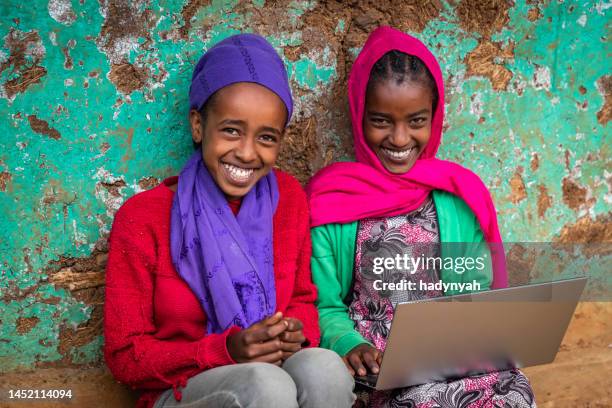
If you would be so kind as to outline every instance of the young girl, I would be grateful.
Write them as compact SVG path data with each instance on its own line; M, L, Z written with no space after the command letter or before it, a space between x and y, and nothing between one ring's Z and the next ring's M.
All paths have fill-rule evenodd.
M229 37L209 50L196 65L189 93L191 134L198 147L179 175L165 180L158 187L130 198L117 212L111 233L107 273L105 313L105 359L116 379L142 392L139 407L349 407L354 400L353 381L339 357L332 351L316 348L319 342L318 318L314 302L317 293L310 277L311 248L306 197L295 177L274 169L283 134L292 112L292 99L283 62L268 42L258 35L246 34Z
M458 290L444 292L430 286L420 290L420 283L461 283L476 282L482 290L507 286L503 252L494 244L501 242L495 210L488 190L476 175L457 164L436 159L435 155L441 140L444 106L444 89L441 71L435 57L419 40L391 28L382 27L372 33L352 67L348 85L354 141L357 162L334 164L318 173L307 187L310 201L313 248L312 274L320 293L317 303L320 317L321 345L342 355L351 374L377 373L396 304L402 301L453 294ZM361 404L372 407L437 407L534 406L535 402L528 380L517 370L486 374L455 381L428 384L385 392L359 392ZM412 270L389 263L382 273L372 267L381 265L379 259L396 258L476 256L484 253L491 256L483 267L458 272L448 267L420 267ZM403 281L414 282L416 290L383 290L380 282L395 283Z

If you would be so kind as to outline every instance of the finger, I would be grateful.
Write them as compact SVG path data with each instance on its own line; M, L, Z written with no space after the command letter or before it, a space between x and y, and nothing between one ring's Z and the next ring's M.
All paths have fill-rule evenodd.
M275 352L259 356L248 361L251 362L263 362L273 364L280 366L282 363L283 352L282 351L279 351Z
M261 323L267 326L276 324L277 323L283 319L283 316L281 311L277 312L273 315L261 321Z
M266 334L267 335L269 339L275 338L277 337L287 330L287 322L283 320L280 320L280 321L273 325L268 326L265 330Z
M302 331L300 330L301 331L296 331L294 332L290 331L286 331L281 334L280 337L282 341L296 343L302 344L306 339Z
M342 360L346 366L351 376L354 376L355 374L355 372L348 360L347 356L343 356L345 357L342 357Z
M259 328L264 327L278 323L278 321L282 320L282 312L279 311L274 314L255 323L251 325L248 329L252 329L251 328L255 329Z
M382 362L383 352L382 354L379 350L375 350L377 351L376 360L379 366L383 363Z
M264 326L268 326L269 322L275 323L283 318L283 314L281 312L277 312L270 316L269 316L255 323L248 327L249 329L252 328Z
M295 318L285 318L285 319L288 323L288 331L295 331L302 330L303 328L303 324L299 319Z
M371 350L373 351L367 351L363 353L363 360L365 364L373 374L378 374L379 370L379 367L376 361L376 350Z
M255 358L269 354L276 353L282 354L282 343L277 337L276 339L270 340L266 342L251 344L246 347L243 353L245 358L249 360L255 359Z
M245 345L248 345L267 341L275 338L285 331L287 326L285 322L281 320L275 324L270 326L251 327L247 329L244 338Z
M349 354L348 359L351 365L355 371L358 375L363 376L367 374L367 372L362 362L361 356L360 353L353 353Z
M301 348L301 343L283 342L281 344L281 350L287 352L296 352L300 350Z

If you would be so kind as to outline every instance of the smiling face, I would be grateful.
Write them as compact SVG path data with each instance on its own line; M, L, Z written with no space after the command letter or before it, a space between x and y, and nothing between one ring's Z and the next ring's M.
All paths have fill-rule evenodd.
M190 110L190 120L193 139L195 143L202 143L202 154L204 163L218 186L229 199L236 199L245 196L255 184L270 171L277 158L287 113L286 107L277 95L263 86L257 84L244 82L230 85L219 90L209 102L204 123L199 112L195 110Z
M410 170L429 141L431 133L433 98L432 92L428 87L412 81L403 82L399 85L393 79L377 82L367 88L363 125L364 136L368 145L388 171L395 174L402 174Z

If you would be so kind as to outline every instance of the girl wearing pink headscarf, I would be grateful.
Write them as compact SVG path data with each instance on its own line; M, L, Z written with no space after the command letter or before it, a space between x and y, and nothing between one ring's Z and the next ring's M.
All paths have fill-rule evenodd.
M434 158L441 141L444 112L444 86L441 70L433 54L417 39L389 27L381 27L371 34L352 67L348 83L356 162L336 163L320 171L307 187L310 202L313 251L312 274L319 291L318 305L321 333L321 346L332 349L342 356L351 374L377 373L396 305L400 302L473 291L507 287L507 275L495 208L488 190L478 176L458 164ZM489 407L497 406L526 407L535 406L533 393L526 377L518 370L510 370L445 382L428 384L382 392L358 392L362 406L377 407ZM400 262L407 258L438 259L445 262L417 265ZM481 259L469 268L456 262L460 258ZM413 289L396 290L392 284L402 283ZM444 283L442 290L435 283Z

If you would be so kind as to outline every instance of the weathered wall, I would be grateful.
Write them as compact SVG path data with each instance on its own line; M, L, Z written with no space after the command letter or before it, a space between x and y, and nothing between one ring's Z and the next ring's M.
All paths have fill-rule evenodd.
M499 210L503 238L513 241L612 241L610 204L612 187L609 121L611 117L612 81L609 64L610 3L599 1L426 1L357 1L349 2L157 0L56 0L27 2L7 0L0 2L0 214L1 283L0 288L0 371L101 365L101 325L106 240L114 212L127 197L155 185L160 179L177 173L192 148L187 127L187 93L192 67L204 50L227 35L253 30L266 36L285 59L291 78L296 104L294 121L285 140L280 166L304 180L323 165L352 156L346 101L346 75L367 34L379 24L389 24L420 37L439 57L447 83L447 124L439 157L459 161L479 173L490 188Z

